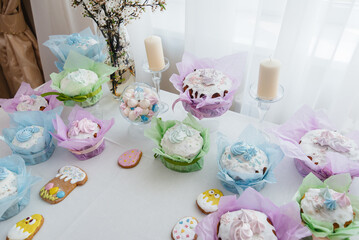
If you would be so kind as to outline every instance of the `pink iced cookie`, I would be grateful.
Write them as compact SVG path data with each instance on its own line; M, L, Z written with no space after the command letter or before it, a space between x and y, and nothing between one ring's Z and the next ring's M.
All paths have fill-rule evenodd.
M139 163L142 156L142 152L138 149L132 149L125 152L119 157L118 162L119 166L123 168L132 168L134 167Z

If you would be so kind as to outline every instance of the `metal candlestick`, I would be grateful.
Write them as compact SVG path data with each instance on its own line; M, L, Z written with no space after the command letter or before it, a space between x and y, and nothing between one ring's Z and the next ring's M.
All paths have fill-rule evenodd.
M162 74L162 72L166 71L169 68L170 64L168 58L164 58L165 64L164 68L158 71L152 71L149 67L148 62L143 63L143 67L144 71L152 74L152 80L156 89L158 95L160 98L160 85ZM159 103L158 104L160 113L164 113L168 111L169 107L168 104L165 103L159 99Z

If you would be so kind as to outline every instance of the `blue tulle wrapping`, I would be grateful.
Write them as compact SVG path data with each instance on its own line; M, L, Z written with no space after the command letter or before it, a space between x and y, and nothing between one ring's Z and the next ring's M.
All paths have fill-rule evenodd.
M51 136L50 132L54 132L54 128L52 123L52 119L56 118L56 114L60 115L64 107L61 106L47 112L35 111L27 112L27 114L19 114L13 113L8 115L11 117L10 128L3 129L3 136L5 141L12 150L13 154L17 154L21 156L24 160L27 165L32 165L40 163L45 161L49 159L52 155L55 149L55 145ZM18 131L28 126L32 126L33 125L40 126L44 128L44 132L43 137L39 138L36 144L28 149L21 148L12 144L13 139Z
M231 192L241 194L246 188L251 187L259 191L264 187L266 183L275 183L276 181L274 174L274 169L282 159L283 159L284 155L279 146L270 142L266 140L266 136L261 132L249 124L241 134L238 139L238 141L243 141L247 143L255 146L265 152L268 158L269 164L268 168L264 175L257 173L251 174L241 173L237 173L226 169L222 167L221 162L221 158L225 150L225 148L231 145L223 134L219 133L218 135L217 142L218 151L217 152L217 161L219 170L217 176L220 180L225 188Z
M0 221L6 220L14 216L20 212L24 208L28 205L30 198L30 189L33 184L40 180L40 177L31 176L30 174L26 172L26 168L24 160L20 156L16 155L11 155L0 159L0 166L5 167L9 170L17 174L17 193L13 195L0 200Z
M94 35L90 29L91 28L87 28L81 32L68 35L55 35L49 36L49 40L44 43L58 59L55 63L56 66L60 72L63 71L65 62L69 53L71 50L79 53L97 62L103 62L107 59L106 42L102 35ZM90 40L97 43L95 44L89 44Z

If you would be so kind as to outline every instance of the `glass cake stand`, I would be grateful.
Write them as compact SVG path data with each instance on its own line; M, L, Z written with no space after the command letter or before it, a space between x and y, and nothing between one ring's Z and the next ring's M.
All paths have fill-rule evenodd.
M164 68L158 71L152 71L149 67L148 62L143 63L143 67L144 71L152 74L152 80L156 89L158 95L160 98L160 84L162 76L162 72L166 71L169 68L170 64L168 58L164 57L165 64ZM168 104L165 103L160 100L159 105L158 103L160 113L164 113L168 111L169 108Z

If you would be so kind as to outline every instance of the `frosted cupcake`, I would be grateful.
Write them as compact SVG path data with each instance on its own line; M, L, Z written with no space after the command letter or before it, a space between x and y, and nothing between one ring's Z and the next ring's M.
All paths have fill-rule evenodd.
M200 132L191 127L186 125L182 123L177 123L176 125L168 129L165 133L161 141L161 145L165 153L169 155L176 155L180 156L184 158L190 159L194 157L199 153L202 148L203 144L203 139L200 134Z
M96 138L101 128L99 124L86 118L84 118L80 120L76 120L71 123L71 127L68 132L68 137L71 139L79 139L83 140L85 139Z
M10 196L17 194L17 181L16 174L5 167L0 166L0 200L4 199Z
M266 153L257 147L253 145L248 144L243 141L239 141L230 146L226 147L221 159L221 164L225 169L229 170L229 174L236 180L241 179L237 175L244 174L253 174L257 173L260 175L253 175L254 179L263 176L267 170L269 165L268 159Z
M86 88L95 84L98 80L99 79L96 73L90 70L84 69L80 69L78 70L70 73L60 81L60 88L61 92L69 96L73 96L80 95L81 93L82 88Z
M30 175L26 172L26 168L24 160L18 155L11 155L0 159L0 222L8 219L14 216L20 212L24 208L29 204L30 198L30 189L32 185L40 179Z
M34 146L36 145L40 148L45 148L45 141L42 140L44 133L44 128L40 126L36 126L32 125L33 126L28 126L18 131L17 132L14 139L13 138L12 144L17 147L23 149L29 149Z
M155 141L157 147L152 150L155 152L155 157L160 156L162 163L168 168L180 172L190 172L202 169L204 161L204 156L209 152L209 138L208 129L204 128L196 121L192 115L188 114L187 118L180 122L175 120L163 121L156 117L152 119L151 128L145 130L145 136Z
M263 213L258 211L247 209L242 209L240 210L226 213L221 216L220 221L218 225L218 239L221 240L246 239L256 239L275 240L279 238L277 238L275 229L272 224L271 220Z
M307 132L302 138L299 143L300 147L306 156L316 165L323 166L327 164L326 153L336 153L340 154L349 159L353 161L359 161L359 147L354 141L349 138L344 136L338 132L324 129L318 129Z
M17 104L16 109L18 111L42 111L49 105L46 99L43 97L35 95L22 95L19 100L21 101Z
M343 193L337 192L327 187L319 189L310 188L304 195L300 203L302 212L311 218L318 221L330 223L333 227L334 232L338 228L345 228L349 226L353 221L355 214L351 205L350 199Z
M227 93L228 93L232 86L232 82L225 74L218 70L214 69L206 68L208 69L197 69L193 72L187 75L183 82L183 89L184 93L187 89L191 98L210 98L225 97Z

